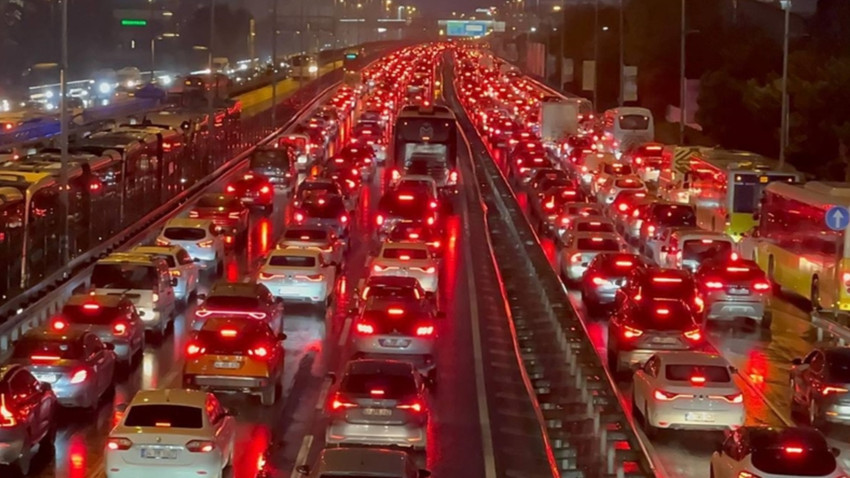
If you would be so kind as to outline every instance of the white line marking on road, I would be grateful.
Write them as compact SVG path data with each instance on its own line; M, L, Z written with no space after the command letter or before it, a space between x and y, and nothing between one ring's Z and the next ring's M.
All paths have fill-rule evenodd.
M306 435L303 439L301 446L299 449L292 472L291 471L290 477L295 477L300 475L297 471L298 467L306 463L307 458L312 445L313 439L313 435Z
M465 233L464 248L464 260L466 264L465 268L467 272L468 292L470 300L470 318L472 329L473 351L475 370L475 378L482 446L485 476L487 478L493 478L497 477L495 464L486 388L484 378L480 327L478 320L477 295L475 291L475 281L472 273L473 269L469 239L472 238L468 219L464 224ZM468 205L462 197L462 205L463 217L469 218Z
M344 324L338 343L340 347L344 346L347 341L351 326L352 318L348 316L345 320Z
M317 410L322 410L326 401L328 392L331 385L331 378L326 378L323 384L319 394L315 408Z

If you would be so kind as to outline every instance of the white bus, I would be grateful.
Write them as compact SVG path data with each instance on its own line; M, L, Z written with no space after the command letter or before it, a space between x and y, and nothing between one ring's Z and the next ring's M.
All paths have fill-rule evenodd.
M645 108L637 107L620 107L605 111L603 118L603 135L600 139L602 150L612 152L619 158L626 151L641 144L654 141L654 121L651 111Z

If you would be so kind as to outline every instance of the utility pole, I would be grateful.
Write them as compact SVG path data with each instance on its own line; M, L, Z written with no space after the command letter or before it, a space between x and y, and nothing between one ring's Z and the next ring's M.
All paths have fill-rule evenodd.
M623 106L625 99L625 71L624 48L624 4L623 0L619 0L619 81L619 105Z
M255 46L256 38L256 23L254 18L251 18L249 22L249 36L248 40L249 54L250 62L249 63L251 71L255 71L257 67L257 64L255 60L256 56Z
M64 265L70 261L70 242L69 219L70 210L69 191L69 173L68 169L69 151L69 122L66 98L67 98L68 56L68 16L69 0L62 0L61 23L61 52L59 101L60 113L60 183L61 187L60 194L60 222L61 226L60 255Z
M150 77L151 77L150 82L153 83L155 78L156 78L155 73L156 51L156 37L152 37L150 43L151 64L151 68Z
M594 32L593 36L594 58L593 93L593 104L595 109L599 110L598 95L598 78L599 46L599 0L595 0L594 5Z
M564 87L565 51L566 18L566 2L563 0L561 2L561 27L559 31L559 42L558 67L557 89L560 90Z
M272 125L272 129L275 129L277 124L276 119L277 93L277 73L278 65L277 54L278 8L278 0L272 0L272 43L271 47L272 65L272 108L271 113Z
M209 139L212 145L216 145L215 136L215 97L217 90L218 83L213 61L214 55L215 25L215 0L210 0L210 26L208 52L208 66L210 74L211 87L210 91L207 95L208 99L208 123ZM214 147L210 149L212 156L218 153Z
M686 21L686 0L681 0L681 12L680 63L680 111L679 134L679 141L680 145L685 145L686 99L686 77L685 79L686 43L687 30Z
M299 78L299 88L302 88L304 83L304 68L309 66L305 43L306 30L307 28L305 14L305 0L300 0L300 46L302 57Z
M781 101L781 112L779 164L780 169L784 167L786 158L786 152L788 141L789 117L789 102L787 86L788 78L789 36L790 38L790 22L791 0L780 0L781 5L784 9L784 27L783 50L783 63L781 92L782 96Z

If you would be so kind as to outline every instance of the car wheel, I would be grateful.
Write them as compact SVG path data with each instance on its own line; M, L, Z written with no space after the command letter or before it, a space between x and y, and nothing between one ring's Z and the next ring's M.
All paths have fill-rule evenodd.
M657 437L659 429L651 424L649 416L648 409L645 408L643 415L643 423L645 432L647 436L651 439Z

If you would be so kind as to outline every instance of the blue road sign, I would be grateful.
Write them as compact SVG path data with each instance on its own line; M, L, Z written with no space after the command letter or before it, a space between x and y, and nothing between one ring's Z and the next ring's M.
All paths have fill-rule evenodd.
M843 206L833 206L825 213L825 221L828 228L837 231L844 231L850 223L850 210Z

